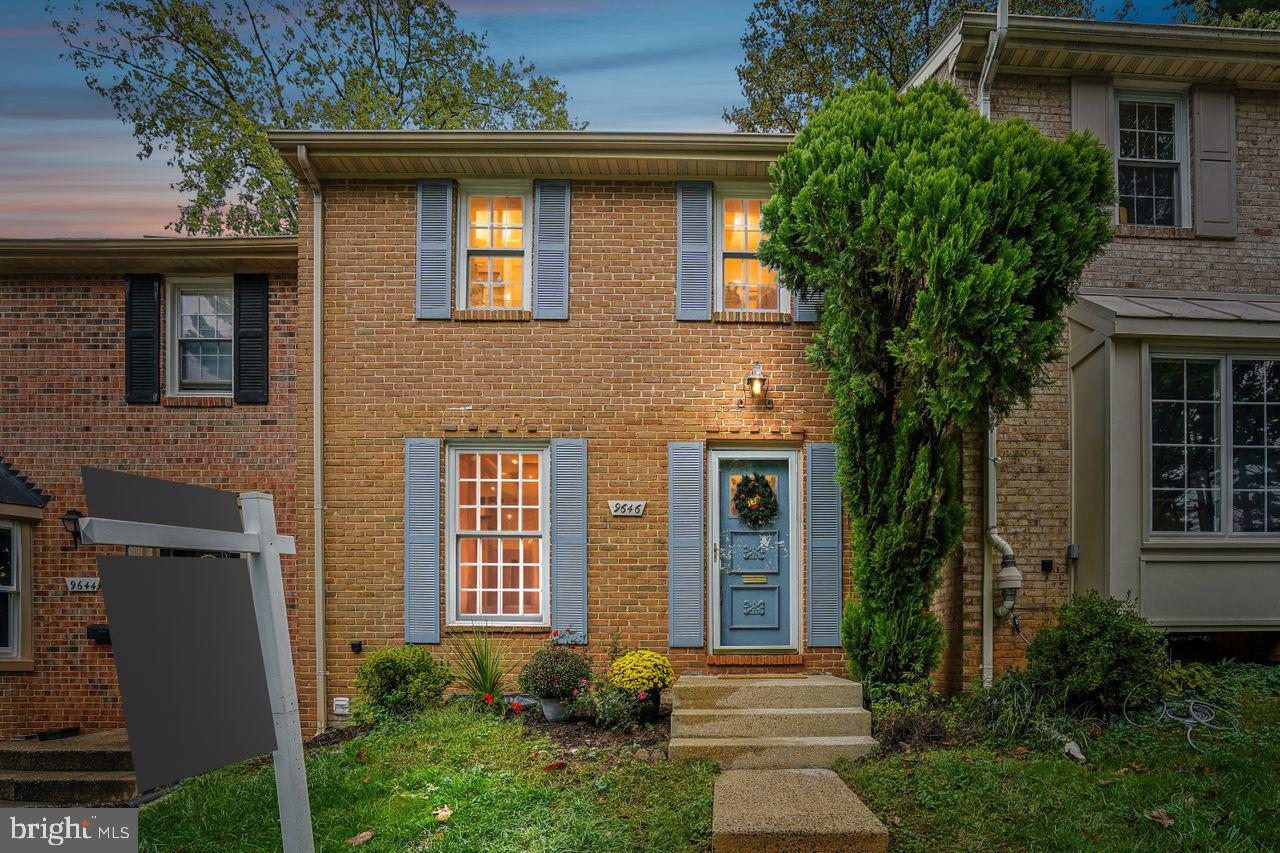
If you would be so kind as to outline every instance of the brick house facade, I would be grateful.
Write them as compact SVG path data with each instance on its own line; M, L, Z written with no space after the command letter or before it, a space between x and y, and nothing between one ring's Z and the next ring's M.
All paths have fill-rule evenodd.
M0 690L12 710L0 732L75 723L94 728L119 723L109 652L83 640L83 624L103 618L94 599L63 592L62 577L94 574L87 550L73 551L55 519L78 501L74 466L85 462L276 495L284 532L297 534L298 557L286 565L304 727L329 719L329 700L354 694L354 671L368 650L411 640L450 655L455 637L478 626L500 632L521 659L559 629L586 633L588 650L600 660L613 642L667 652L680 671L844 670L836 629L841 598L851 591L847 534L831 533L830 428L823 378L803 360L814 327L805 307L745 265L749 247L722 236L730 218L749 242L751 203L767 193L767 165L790 141L785 135L279 132L271 138L301 179L298 241L272 270L271 398L267 406L127 406L123 401L121 272L165 268L137 264L36 275L37 265L17 266L0 285L18 389L0 432L0 455L52 497L36 529L36 665L31 672L0 672ZM965 436L963 494L969 513L962 549L946 568L935 604L947 634L939 685L960 690L1023 660L1024 642L1074 590L1130 591L1170 630L1276 630L1280 615L1263 610L1187 619L1164 611L1152 589L1185 587L1189 550L1254 583L1280 555L1280 545L1261 535L1187 537L1141 527L1153 496L1115 491L1152 475L1107 451L1121 433L1144 434L1144 392L1121 393L1151 371L1149 352L1195 350L1187 364L1221 358L1219 413L1229 410L1231 352L1259 361L1280 350L1280 325L1237 320L1271 310L1246 298L1277 296L1280 153L1275 36L1241 33L1208 37L1203 29L1056 21L1015 16L991 92L993 119L1021 116L1057 139L1099 114L1120 125L1118 94L1174 118L1175 164L1127 164L1132 170L1171 168L1181 183L1173 215L1130 201L1115 241L1087 271L1064 357L1034 401L999 425L998 530L1014 549L1024 581L1012 619L995 619L983 592L987 561L983 435ZM767 558L725 578L718 546L744 541L728 500L735 461L757 465L788 493ZM1193 130L1210 97L1232 108L1233 234L1208 236L1202 154ZM974 100L993 16L967 14L918 75L952 81ZM1096 320L1117 292L1166 297L1144 309L1170 321L1141 335ZM1087 442L1071 436L1105 412L1133 422ZM737 629L776 631L766 643L731 642ZM1084 115L1080 81L1108 94ZM1176 317L1180 309L1222 318L1212 329ZM609 502L644 503L642 515L614 515ZM758 363L765 394L753 398L747 378ZM1247 511L1248 489L1217 488ZM321 434L322 480L315 481L315 434ZM1108 489L1085 513L1072 501ZM1226 422L1212 449L1227 459ZM1045 52L1067 32L1073 49ZM1132 460L1154 458L1150 447L1133 447ZM1211 309L1188 296L1221 296ZM320 383L314 382L318 312ZM248 441L270 460L250 459ZM32 362L35 348L58 358Z
M294 383L296 296L294 239L268 240L0 241L0 351L6 391L0 423L0 457L48 497L39 518L23 518L32 536L32 548L23 557L30 575L18 594L18 607L29 611L29 657L0 659L0 737L76 725L87 731L123 725L111 645L87 638L87 626L106 623L100 592L70 592L64 579L97 576L95 557L117 549L75 546L59 520L66 510L84 510L79 466L92 465L239 491L260 490L274 494L282 530L294 527L296 397ZM237 404L229 397L183 395L167 384L167 336L162 336L158 368L163 396L155 405L126 403L125 360L126 272L158 272L175 281L250 272L270 275L270 384L267 404ZM300 691L306 696L314 667L297 642ZM285 557L285 581L292 614L297 598L297 565ZM159 288L162 316L166 316L169 287Z

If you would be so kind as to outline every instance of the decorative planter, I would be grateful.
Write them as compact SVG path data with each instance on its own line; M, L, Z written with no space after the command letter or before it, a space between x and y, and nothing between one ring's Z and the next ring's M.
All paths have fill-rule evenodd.
M661 704L661 690L652 690L647 692L646 698L641 703L641 713L640 718L642 723L656 723L659 717Z
M539 702L544 715L549 722L560 722L565 720L571 716L572 712L572 707L570 704L547 698L539 698Z

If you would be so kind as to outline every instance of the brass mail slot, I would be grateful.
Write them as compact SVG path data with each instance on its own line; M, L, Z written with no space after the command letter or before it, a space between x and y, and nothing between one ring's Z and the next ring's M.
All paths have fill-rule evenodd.
M768 578L765 576L742 576L741 579L742 583L747 584L764 584L768 582Z

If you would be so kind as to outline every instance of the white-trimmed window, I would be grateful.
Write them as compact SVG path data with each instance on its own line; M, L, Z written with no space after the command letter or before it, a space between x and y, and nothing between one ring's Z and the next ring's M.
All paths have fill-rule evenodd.
M761 225L761 207L771 197L768 186L739 187L723 184L716 191L717 273L716 310L770 313L790 311L786 291L779 283L776 273L758 260L754 254L765 237Z
M0 519L0 658L18 657L22 646L20 633L22 628L21 585L21 573L20 555L22 550L19 526L13 522Z
M233 381L234 286L231 277L179 278L170 280L168 291L168 387L182 393L209 394L231 394Z
M528 182L461 183L459 210L459 289L458 304L470 310L525 309L528 305L531 260L530 253L532 222L532 185Z
M1185 227L1188 217L1188 137L1186 97L1179 93L1122 93L1116 95L1117 172L1117 222L1125 224Z
M1150 361L1150 525L1152 534L1181 533L1225 533L1229 535L1280 535L1280 357L1242 355L1152 354Z
M518 444L450 445L448 456L448 611L450 624L546 624L549 608L549 500L546 445Z

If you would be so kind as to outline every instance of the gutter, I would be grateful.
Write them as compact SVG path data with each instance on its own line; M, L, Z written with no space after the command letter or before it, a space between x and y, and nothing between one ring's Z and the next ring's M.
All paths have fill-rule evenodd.
M312 227L313 231L312 264L312 451L314 591L315 665L317 716L317 732L323 732L327 725L327 671L324 553L324 509L325 501L323 471L324 456L323 439L323 264L324 253L323 200L321 181L309 158L307 146L299 143L296 150L299 165L313 196Z
M990 686L994 677L994 619L1006 617L1013 610L1022 581L1011 546L1000 534L998 527L998 480L997 427L992 418L986 432L984 484L984 526L986 534L983 553L982 600L982 686ZM999 56L1008 34L1008 0L999 0L995 27L988 35L988 45L978 85L978 105L981 115L989 120L991 116L991 85L998 70ZM1000 576L993 578L994 552L1001 554ZM993 587L1001 590L1003 597L1002 605L993 607Z

